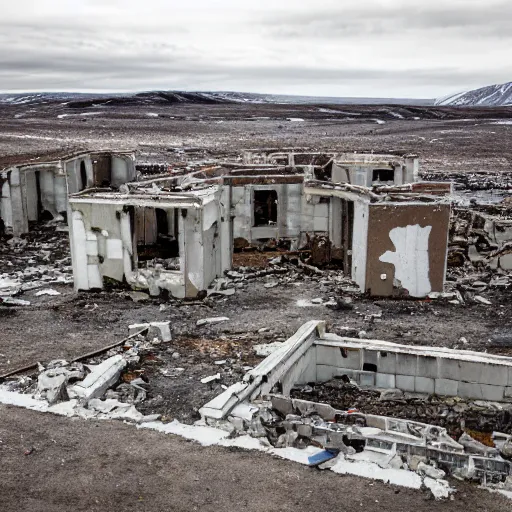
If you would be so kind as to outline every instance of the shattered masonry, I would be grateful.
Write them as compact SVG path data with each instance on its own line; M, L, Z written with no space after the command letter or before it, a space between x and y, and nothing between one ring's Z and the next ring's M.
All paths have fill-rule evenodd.
M435 479L442 479L446 473L492 485L511 484L512 465L508 459L512 454L512 435L494 433L496 449L485 446L463 433L458 442L454 441L444 428L419 422L361 413L355 410L337 410L327 404L291 398L289 393L294 388L317 382L329 382L334 376L354 387L382 389L390 400L403 398L403 392L456 396L495 401L508 400L512 395L512 358L432 347L403 346L383 341L344 338L325 332L324 322L310 321L255 368L247 373L242 382L235 384L205 405L200 412L207 423L242 435L246 433L258 438L266 438L276 448L290 446L304 448L309 445L324 448L331 456L353 461L364 461L384 467L412 469Z

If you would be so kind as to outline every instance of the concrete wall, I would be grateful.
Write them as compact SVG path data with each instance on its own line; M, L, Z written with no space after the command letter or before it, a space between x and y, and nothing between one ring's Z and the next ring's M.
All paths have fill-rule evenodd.
M355 348L352 343L317 341L315 345L316 355L316 381L323 382L336 376L347 375L363 386L382 388L397 388L405 391L495 401L505 401L512 400L512 360L508 358L485 360L485 355L481 354L469 355L463 351L455 351L445 350L446 354L420 354L403 352L391 347L373 348ZM365 362L376 366L377 371L363 371Z
M4 180L1 187L0 202L0 216L4 222L5 228L12 228L13 222L12 215L12 211L11 194L9 181L8 177L8 173L2 173L2 180Z
M398 203L378 203L369 205L368 235L367 233L368 246L366 266L366 281L363 289L377 296L387 296L404 294L416 297L423 297L434 291L443 291L446 266L450 208L450 204Z
M44 164L36 164L7 170L3 174L8 180L2 184L0 200L0 215L7 228L11 228L14 235L20 235L29 231L29 221L38 221L40 213L38 206L41 205L42 211L48 211L55 219L68 210L68 195L78 192L94 185L95 179L94 162L90 155L84 155L66 161ZM112 155L111 160L111 166L112 186L116 187L134 179L136 174L134 159L131 155ZM83 161L86 171L86 184L82 183L81 166ZM39 192L37 185L39 180Z
M249 243L259 239L278 238L290 238L298 241L301 234L318 232L329 233L329 202L320 202L320 198L316 196L304 197L302 184L252 185L236 186L231 188L231 210L233 217L233 238L245 238ZM255 190L273 190L277 192L278 201L277 224L268 226L254 226L254 203L253 199Z
M366 290L366 273L367 263L368 241L369 204L361 201L354 201L354 223L352 249L352 278L362 290Z

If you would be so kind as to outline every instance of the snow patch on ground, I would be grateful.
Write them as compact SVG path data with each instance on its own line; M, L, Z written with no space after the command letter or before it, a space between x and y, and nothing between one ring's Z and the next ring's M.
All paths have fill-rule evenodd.
M149 429L168 434L173 434L199 443L203 446L210 446L214 445L261 451L278 457L305 465L309 465L309 457L322 451L322 449L310 446L305 449L300 449L291 447L278 449L270 446L266 440L261 440L247 435L231 438L227 431L204 425L186 425L175 420L170 423L163 423L159 421L151 421L136 425L140 429ZM417 473L401 469L383 468L376 464L368 461L348 461L341 455L334 466L330 468L333 472L340 474L347 474L364 477L414 489L421 489L422 479ZM33 399L31 395L8 391L5 386L0 386L0 403L22 407L41 412L48 412L64 416L78 416L88 420L88 415L77 413L75 407L78 401L74 400L54 405L50 408L46 401ZM432 492L436 498L447 498L452 490L446 481L426 478L422 481Z

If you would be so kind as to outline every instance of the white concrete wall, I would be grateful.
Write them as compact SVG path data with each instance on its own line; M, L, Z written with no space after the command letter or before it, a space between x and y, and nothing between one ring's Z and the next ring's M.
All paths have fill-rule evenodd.
M68 161L64 164L67 177L67 181L68 193L71 194L79 192L84 189L92 186L94 182L93 164L90 156L85 156ZM87 183L83 185L81 174L81 163L84 162L86 171Z
M81 204L71 206L71 217L69 222L75 290L85 290L97 288L103 288L103 278L108 277L121 281L125 275L124 249L127 243L130 243L129 251L133 252L131 246L131 237L128 241L122 235L122 205L88 204Z
M366 269L368 245L368 232L369 210L368 204L360 201L354 201L354 223L352 249L352 279L357 283L361 290L365 291L366 277Z
M5 173L6 180L3 184L1 188L0 207L0 215L3 221L6 228L12 228L13 223L12 218L12 208L10 186L9 181L7 178L7 173Z
M298 238L303 230L303 184L256 185L250 185L231 187L231 207L233 218L233 238L245 238L250 242L258 239L271 238ZM253 194L255 190L276 190L278 199L277 225L261 226L254 226L253 201ZM312 221L315 213L313 208L305 215L311 215ZM324 209L320 208L316 214L320 217ZM327 231L328 227L322 225L322 231Z
M15 236L28 232L28 218L26 208L26 202L24 199L24 180L22 174L19 169L15 168L9 173L10 185L10 190L12 218L12 229Z
M36 175L36 171L28 171L24 173L25 179L25 196L27 215L29 221L37 221L39 217L38 204L38 196Z
M319 341L316 346L317 381L322 382L329 380L335 376L347 375L364 386L383 388L397 388L407 392L434 394L445 396L459 396L463 398L497 401L507 401L512 399L512 368L511 361L500 363L494 360L488 362L458 358L456 350L445 356L437 355L433 356L402 352L388 349L360 349L349 347L342 351L343 343L332 343ZM377 371L363 371L365 362L376 365Z
M112 164L111 185L115 188L119 188L120 185L133 181L135 178L136 173L135 166L133 158L126 156L112 156Z

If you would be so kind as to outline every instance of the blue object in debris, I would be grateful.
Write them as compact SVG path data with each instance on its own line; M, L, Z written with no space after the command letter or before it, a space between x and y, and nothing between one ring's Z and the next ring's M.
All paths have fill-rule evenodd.
M339 451L327 450L322 451L309 457L308 462L309 466L317 466L325 462L334 458L338 455Z

